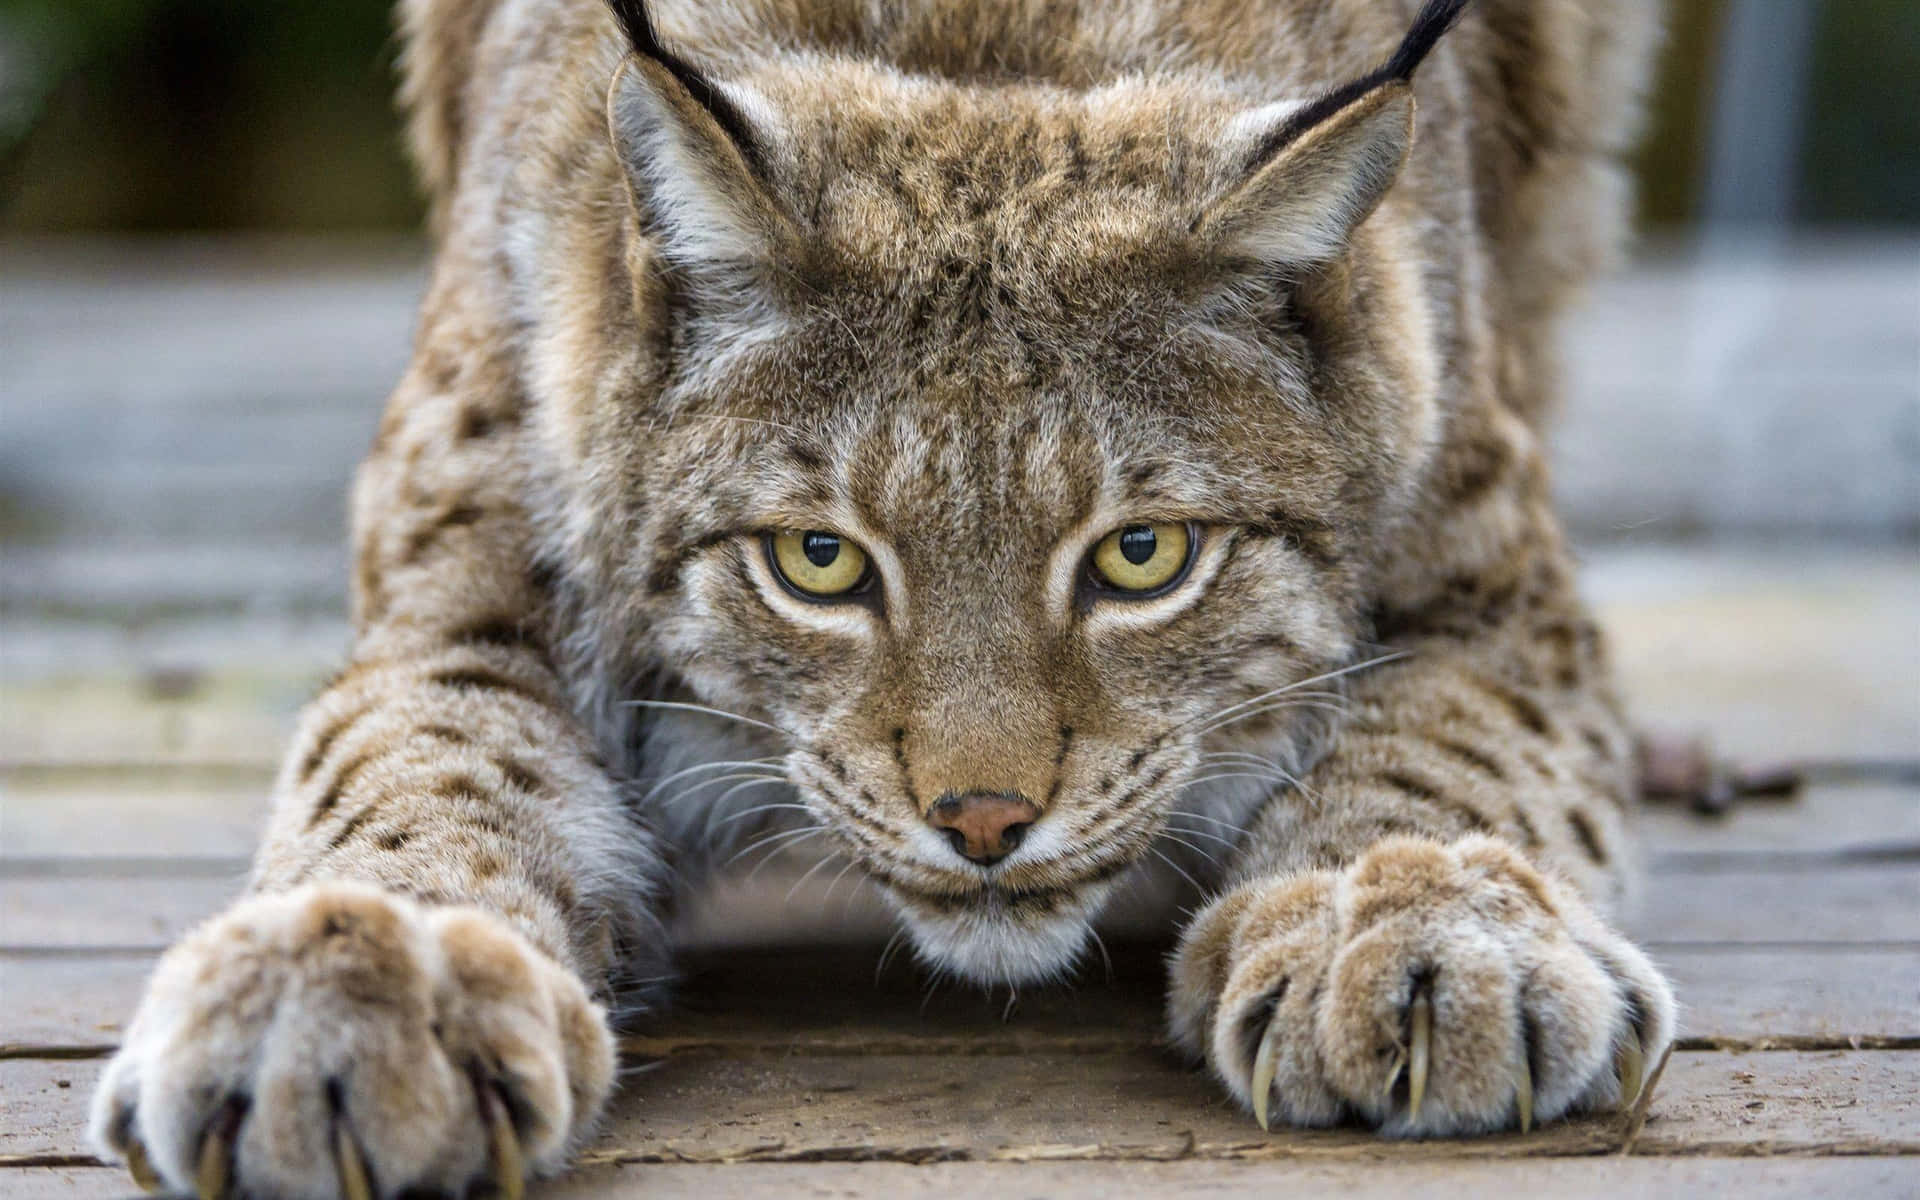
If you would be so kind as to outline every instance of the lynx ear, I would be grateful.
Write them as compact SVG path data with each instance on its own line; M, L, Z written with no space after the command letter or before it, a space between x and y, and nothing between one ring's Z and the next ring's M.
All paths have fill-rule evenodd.
M1375 209L1397 177L1412 142L1414 106L1411 81L1415 70L1459 15L1468 0L1428 0L1393 56L1379 69L1305 104L1275 105L1247 112L1231 125L1230 138L1240 177L1194 221L1194 232L1220 251L1275 263L1311 265L1340 256L1354 229Z
M659 231L663 256L690 268L752 265L772 260L792 235L792 225L771 194L765 179L766 154L778 132L777 122L749 90L714 83L661 44L644 0L610 0L610 7L627 35L633 52L616 75L608 99L610 133L640 205Z

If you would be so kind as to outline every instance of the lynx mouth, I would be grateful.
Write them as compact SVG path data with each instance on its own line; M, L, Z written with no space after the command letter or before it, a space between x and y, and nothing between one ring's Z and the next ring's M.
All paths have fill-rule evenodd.
M913 891L889 885L881 890L908 930L917 953L930 966L982 984L1034 985L1058 980L1069 974L1090 942L1093 917L1100 911L1112 886L1108 881L1078 886L1022 889L985 887L966 893L941 894Z
M966 912L980 913L1045 914L1079 902L1091 889L1099 889L1137 864L1134 860L1121 860L1096 867L1071 878L1038 880L1031 869L1013 877L997 872L970 881L970 885L942 891L913 885L897 878L882 876L882 883L904 901L935 912L950 914Z

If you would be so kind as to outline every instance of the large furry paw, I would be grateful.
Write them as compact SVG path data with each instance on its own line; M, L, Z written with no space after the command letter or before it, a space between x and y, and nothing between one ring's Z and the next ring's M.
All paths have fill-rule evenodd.
M612 1038L581 983L497 918L475 909L431 908L362 885L326 884L244 901L183 939L162 958L121 1049L105 1071L93 1108L93 1138L104 1152L123 1157L141 1185L203 1196L369 1197L419 1193L461 1195L477 1184L517 1197L527 1174L559 1167L574 1137L592 1122L609 1090L614 1059Z
M1247 883L1215 900L1189 926L1173 961L1169 1013L1176 1042L1205 1061L1259 1121L1318 1127L1355 1119L1396 1136L1450 1135L1529 1127L1566 1113L1631 1103L1672 1035L1675 1008L1670 989L1643 953L1609 928L1574 891L1541 875L1506 844L1484 836L1447 844L1400 836L1380 842L1348 868Z

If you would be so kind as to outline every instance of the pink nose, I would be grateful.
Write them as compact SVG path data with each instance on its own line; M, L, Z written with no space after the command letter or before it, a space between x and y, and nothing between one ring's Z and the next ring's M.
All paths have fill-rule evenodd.
M957 853L977 864L990 865L1010 854L1020 843L1026 831L1040 816L1040 809L1029 800L1015 793L971 792L941 796L926 816L929 824L943 832Z

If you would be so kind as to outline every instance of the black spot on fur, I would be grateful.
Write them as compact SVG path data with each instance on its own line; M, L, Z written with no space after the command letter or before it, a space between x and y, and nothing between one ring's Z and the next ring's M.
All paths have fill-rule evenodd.
M448 507L426 525L417 529L411 536L400 558L401 565L411 565L417 562L447 529L472 526L485 516L485 510L470 504L457 504Z
M317 801L308 819L306 828L310 830L316 827L337 805L354 779L370 763L382 755L382 750L355 756L340 766L330 782Z
M1446 739L1436 739L1432 743L1436 748L1495 780L1504 781L1507 777L1506 772L1495 759L1475 748L1457 741Z
M329 841L328 851L338 850L354 837L365 824L372 819L375 814L376 805L370 805L351 817Z
M1569 824L1589 858L1598 865L1605 866L1609 861L1598 832L1588 817L1578 810L1570 810L1568 814Z
M545 793L549 790L546 782L542 777L516 758L506 755L497 755L492 760L496 767L511 786L530 795L537 795Z
M1542 737L1550 736L1551 726L1546 713L1537 702L1525 694L1491 681L1481 680L1480 685L1483 690L1503 704L1519 724L1529 732Z
M544 706L552 707L552 697L542 690L528 685L497 672L482 668L440 670L426 681L432 685L462 690L466 689L498 691L520 696Z
M343 734L372 710L374 705L369 704L353 710L337 719L321 732L302 764L299 773L299 781L305 783L324 760L329 750Z
M513 648L538 648L539 640L522 620L501 616L482 619L457 629L450 634L450 640L456 643Z
M1494 831L1494 824L1483 814L1466 802L1447 795L1438 787L1404 772L1386 771L1378 776L1380 782L1414 800L1453 817L1475 831L1489 833Z

